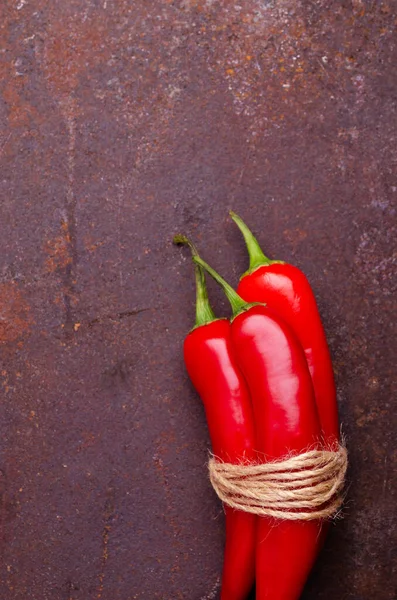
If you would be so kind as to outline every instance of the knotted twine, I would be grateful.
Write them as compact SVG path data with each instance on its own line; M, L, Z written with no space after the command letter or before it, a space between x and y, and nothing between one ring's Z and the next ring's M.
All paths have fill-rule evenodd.
M347 465L347 451L343 444L336 450L311 450L275 461L258 464L233 464L220 461L213 456L209 462L209 472L211 483L220 499L230 507L257 515L290 520L308 520L329 518L336 515L343 501L343 489Z

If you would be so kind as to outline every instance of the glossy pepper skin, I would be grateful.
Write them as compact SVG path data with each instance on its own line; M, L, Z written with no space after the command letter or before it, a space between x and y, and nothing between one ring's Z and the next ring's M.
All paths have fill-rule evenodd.
M277 316L264 307L255 307L235 317L232 326L232 337L237 359L248 385L254 410L258 451L269 459L280 459L290 452L299 453L319 445L321 433L312 384L304 354L292 330ZM301 594L318 552L318 540L321 530L321 524L318 520L301 522L301 521L274 520L263 517L258 519L256 551L256 572L257 600L298 600Z
M225 462L237 463L255 460L255 439L252 406L246 384L237 365L232 346L230 321L216 318L209 303L204 274L201 268L196 265L196 326L187 336L184 343L184 359L188 374L204 405L214 455ZM221 600L245 600L253 587L255 575L255 566L256 516L225 507L226 536L221 591ZM198 253L193 244L183 236L175 236L174 242L190 245L193 256Z
M189 376L204 405L211 441L213 453L223 461L235 463L255 459L254 444L254 432L252 410L247 387L237 366L232 347L230 322L226 320L218 320L193 330L187 337L184 344L184 359ZM225 506L226 535L221 593L221 600L245 600L253 586L255 575L255 535L257 518L251 514L238 511Z
M202 259L197 261L221 284L232 305L234 317L231 325L233 346L237 360L248 386L254 413L257 454L267 460L283 458L290 453L305 452L308 448L320 447L321 430L311 378L304 352L293 330L272 310L262 305L248 306ZM261 517L258 521L256 548L256 600L298 600L317 555L321 521L291 521Z
M324 331L314 295L306 276L297 267L278 261L271 261L263 253L256 239L246 225L234 212L230 214L242 232L246 242L250 258L250 267L248 272L243 275L236 291L246 302L264 302L270 308L274 309L294 331L304 350L312 379L324 441L328 447L335 447L340 437L335 385L331 359Z

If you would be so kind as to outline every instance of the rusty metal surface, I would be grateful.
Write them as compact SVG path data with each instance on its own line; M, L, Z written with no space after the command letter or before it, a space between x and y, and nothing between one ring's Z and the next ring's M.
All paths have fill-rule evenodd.
M193 1L69 0L4 0L0 7L0 158L1 162L0 315L1 385L0 424L0 596L1 600L178 600L206 600L218 598L223 538L223 514L206 478L208 439L202 407L185 374L181 351L183 339L193 322L194 285L191 265L185 253L171 246L172 235L180 230L195 238L205 258L235 284L247 264L243 243L226 213L232 206L253 227L268 254L296 263L307 273L317 295L334 359L342 418L350 452L349 491L344 520L333 527L303 599L390 600L396 597L396 504L395 303L396 175L397 3L389 1L298 2L290 0ZM220 292L209 285L217 313L228 311Z

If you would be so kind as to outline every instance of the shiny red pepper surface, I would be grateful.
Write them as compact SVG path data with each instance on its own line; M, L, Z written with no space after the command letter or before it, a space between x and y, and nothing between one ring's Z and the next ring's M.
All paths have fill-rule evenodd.
M257 241L245 224L237 215L231 213L232 217L244 235L250 258L250 269L241 279L236 292L248 302L262 302L277 312L294 331L305 353L313 383L321 426L325 442L329 446L334 447L340 436L335 385L331 359L324 331L314 295L306 276L298 268L280 261L271 261L263 253Z
M232 348L230 323L226 320L218 320L194 329L187 337L184 344L184 355L186 367L191 380L204 404L213 453L223 461L234 463L255 459L254 444L254 433L252 409L247 387L237 366ZM223 576L222 577L221 600L245 600L253 586L255 574L255 541L256 519L255 515L225 507L226 535Z
M280 318L265 307L257 306L237 316L232 323L232 337L238 363L248 384L254 411L258 451L268 460L284 458L288 453L299 453L319 445L321 433L311 379L304 354L297 339L292 331ZM261 517L258 521L256 552L256 572L257 600L298 600L317 555L318 547L317 542L321 529L320 521L290 521Z

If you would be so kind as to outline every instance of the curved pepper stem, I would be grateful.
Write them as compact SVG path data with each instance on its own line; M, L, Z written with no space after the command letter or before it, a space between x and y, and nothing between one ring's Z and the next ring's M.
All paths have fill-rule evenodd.
M252 273L253 271L262 266L268 266L277 263L283 264L283 261L269 259L263 252L257 240L251 231L240 217L231 210L229 214L240 230L244 238L249 256L249 269L244 275Z
M249 303L245 302L229 284L213 269L203 260L196 254L193 258L194 262L204 268L222 288L231 305L234 318L243 312L254 306L258 305L260 303Z
M195 327L199 327L217 320L209 301L204 271L201 266L195 263L196 293L196 310ZM185 236L179 234L174 237L173 242L178 245L181 244L189 246L193 259L198 256L198 252L194 244Z

